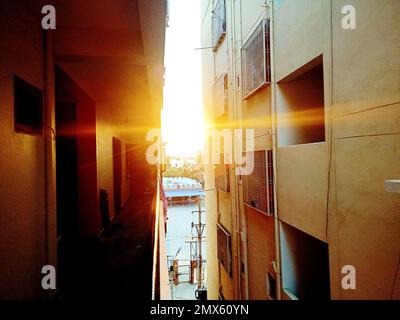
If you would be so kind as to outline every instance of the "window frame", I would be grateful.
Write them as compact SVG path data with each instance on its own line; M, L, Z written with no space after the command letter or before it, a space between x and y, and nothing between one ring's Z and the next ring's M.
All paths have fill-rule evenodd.
M241 61L242 79L241 83L242 89L242 99L246 100L271 83L271 44L270 46L271 38L271 20L268 18L263 18L254 30L247 39L242 46L241 51ZM245 75L249 62L244 60L247 58L245 53L248 49L249 45L258 37L260 32L262 33L263 49L263 78L258 85L252 88L248 88L248 86Z
M220 264L231 278L233 277L233 262L232 243L232 236L230 232L220 223L217 223L217 258ZM221 254L220 247L218 240L218 236L219 232L223 232L225 236L227 241L226 255L227 253L226 261L227 265L225 265L225 261L222 261L220 254Z
M214 52L218 51L218 49L223 41L226 35L227 30L226 0L219 0L218 1L214 8L212 12L211 25L212 50ZM217 14L223 13L222 17Z
M261 202L257 207L252 204L249 200L249 187L248 189L250 179L254 179L254 172L250 175L247 176L243 175L242 177L243 191L243 201L244 205L253 209L259 212L268 216L273 216L275 209L275 194L274 179L273 156L273 150L263 150L259 151L254 151L254 153L260 152L264 152L264 160L265 167L261 167L265 170L265 183L264 187L265 191L265 203L266 209L265 211ZM261 181L257 180L255 187L260 187ZM251 201L258 200L263 200L256 198ZM256 155L254 158L256 159Z

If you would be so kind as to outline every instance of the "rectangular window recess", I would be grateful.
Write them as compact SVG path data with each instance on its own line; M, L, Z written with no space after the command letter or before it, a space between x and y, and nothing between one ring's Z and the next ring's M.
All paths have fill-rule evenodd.
M325 123L325 105L324 76L323 57L319 56L294 72L278 83L276 100L277 104L277 120L278 127L277 138L279 147L285 147L317 143L322 143L326 141L325 132L326 128Z
M13 79L14 91L14 130L19 133L41 135L43 131L43 95L42 91L16 75L15 74Z

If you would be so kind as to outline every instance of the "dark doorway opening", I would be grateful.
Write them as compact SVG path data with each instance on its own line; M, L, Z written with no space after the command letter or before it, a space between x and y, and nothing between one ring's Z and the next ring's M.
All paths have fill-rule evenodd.
M57 65L55 71L55 88L56 156L57 228L57 253L58 257L57 276L57 286L60 290L60 294L64 296L75 293L80 281L79 275L86 273L82 268L90 259L90 247L95 241L101 229L101 217L99 211L99 193L97 189L96 123L95 104L91 98Z
M116 215L120 214L122 206L122 144L120 140L114 137L112 142L113 148L113 174L114 196L114 207Z
M78 160L77 137L77 104L71 96L58 87L56 94L56 130L57 134L56 147L56 167L57 183L56 187L57 191L57 225L58 247L58 287L64 289L73 276L72 273L72 267L74 263L74 248L79 238L79 216L78 193Z

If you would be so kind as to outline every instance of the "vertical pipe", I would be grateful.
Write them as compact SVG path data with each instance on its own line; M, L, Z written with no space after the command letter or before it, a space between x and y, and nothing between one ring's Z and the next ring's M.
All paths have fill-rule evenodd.
M276 104L276 89L275 66L275 62L274 39L275 35L274 20L274 1L269 0L267 8L267 12L269 12L271 29L270 32L270 41L271 63L271 84L272 88L271 93L271 110L272 138L273 160L273 165L274 199L274 212L275 238L276 260L277 289L277 299L281 300L282 285L281 272L280 247L279 221L278 212L277 189L276 175L277 161L277 132L276 123L277 119Z
M56 210L56 185L55 152L55 91L54 86L55 82L54 73L53 46L53 34L51 30L43 31L43 70L44 92L44 98L43 102L44 106L44 166L45 188L45 264L57 267L57 233Z
M233 170L230 171L233 172L234 198L234 210L235 232L237 264L237 284L238 292L234 295L242 300L241 291L242 293L241 272L241 250L240 239L241 235L240 212L240 205L238 188L238 184L236 172L236 164L234 161ZM232 52L231 59L232 63L231 72L231 76L233 80L233 116L234 128L237 129L237 108L236 85L236 25L235 4L235 0L231 0L231 34ZM232 151L234 155L236 154L235 150L236 146L234 142Z
M198 196L198 217L199 221L198 228L198 248L199 256L198 279L198 289L201 289L202 287L202 227L201 212L202 214L201 207L201 198L202 197Z
M240 198L240 193L241 192L237 191L237 198L236 196L238 215L238 231L241 238L244 238L243 245L244 272L245 276L245 281L244 285L245 293L245 298L242 294L241 272L242 274L241 260L242 254L241 250L242 246L239 247L240 259L239 264L240 262L240 298L243 299L249 300L250 295L249 290L248 258L247 251L247 227L245 215L243 218L243 221L241 221L241 214L242 214ZM237 118L242 118L241 114L237 117L238 109L241 105L241 100L237 98L236 88L238 85L236 79L237 70L236 59L237 54L236 50L240 50L237 47L239 41L242 42L242 36L241 32L242 28L242 0L238 0L239 2L239 8L240 16L238 20L240 32L240 37L237 41L236 29L234 35L235 50L234 51L234 71L235 83L234 87L235 91L234 97L235 113L235 128L238 122ZM237 190L241 190L236 179L236 174L235 177L235 185L237 188ZM234 19L234 25L236 25L236 14L233 15ZM240 128L243 127L241 123ZM239 59L241 56L239 53ZM239 243L240 246L240 240Z
M157 186L156 196L155 203L155 209L152 205L152 209L154 209L154 213L153 244L152 279L152 300L159 300L160 296L159 285L159 265L158 261L159 257L159 235L160 213L160 192L161 180L159 168L159 164L158 163Z

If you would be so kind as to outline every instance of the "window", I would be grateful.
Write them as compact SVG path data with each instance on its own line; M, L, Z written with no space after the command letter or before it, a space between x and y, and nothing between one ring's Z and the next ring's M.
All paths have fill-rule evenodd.
M221 163L223 164L216 164L215 167L215 183L216 189L226 192L230 192L230 188L229 169L229 165L225 164Z
M293 300L330 300L330 284L329 261L328 244L308 234L285 223L281 222L280 227L281 251L282 277L282 284L284 292Z
M221 224L217 224L217 249L218 259L221 264L229 276L232 277L232 262L231 239L231 235Z
M267 289L267 298L270 300L275 300L277 299L277 295L276 293L277 289L276 278L268 272L266 281L267 281L266 287Z
M278 86L277 95L278 127L278 146L283 147L305 144L325 142L324 87L323 58L320 56L297 70L279 82Z
M227 114L228 110L228 75L223 73L215 83L213 87L213 103L214 119L216 119L222 116Z
M215 164L214 166L215 180L215 188L224 192L230 192L230 179L229 168L230 168L228 164L225 164L225 157L224 153L219 155L220 159L219 164Z
M33 134L42 134L43 124L43 96L42 91L34 87L22 79L14 75L14 127L16 132L19 132Z
M274 195L273 172L273 163L272 150L266 151L258 151L254 152L254 169L251 175L243 176L244 201L247 205L273 216L274 211Z
M226 13L225 0L219 0L217 4L214 9L212 16L212 40L213 52L217 51L219 46L222 42L226 34Z
M254 32L246 42L242 48L242 64L243 80L242 82L243 98L246 99L252 95L271 81L270 45L270 19L266 19L262 21Z

